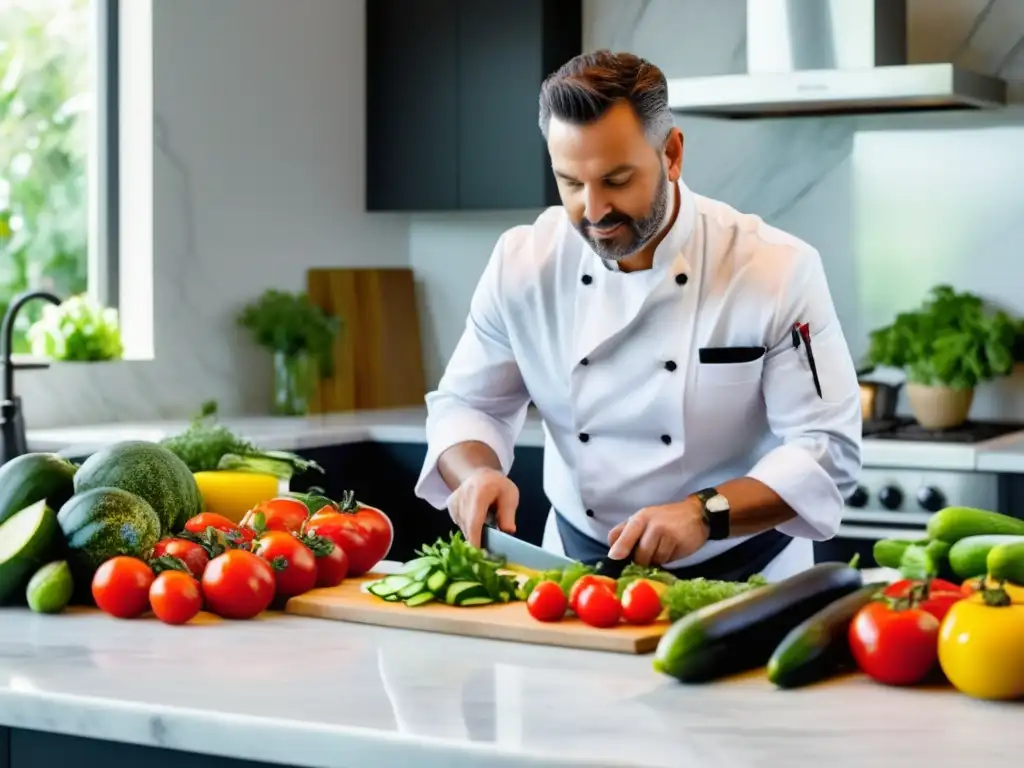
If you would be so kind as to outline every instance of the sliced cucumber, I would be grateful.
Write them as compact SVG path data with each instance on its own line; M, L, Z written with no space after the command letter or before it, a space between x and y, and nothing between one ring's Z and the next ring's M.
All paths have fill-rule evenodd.
M401 600L397 593L392 593L382 597L382 599L388 602L398 602Z
M470 597L463 600L458 604L461 606L476 606L490 604L494 602L490 597Z
M448 578L442 570L434 570L426 579L426 586L429 591L435 594L440 594L444 588Z
M489 597L485 588L480 582L458 581L449 585L446 591L445 598L445 602L452 605L463 605L467 599L483 597Z
M434 600L436 596L430 592L421 592L404 600L406 606L413 607L425 604Z
M4 604L15 594L23 594L33 573L48 561L58 539L59 529L56 513L42 500L17 512L0 525L0 604Z
M431 573L435 572L436 568L428 565L421 568L409 575L416 581L421 582L426 582Z
M403 564L399 571L400 574L410 574L418 572L424 568L435 568L440 566L440 560L432 556L422 556L409 561Z
M407 599L425 591L426 586L423 582L415 581L402 588L396 593L399 598L403 599Z
M368 587L368 591L377 596L383 598L396 593L415 582L409 577L401 575L392 575L375 582Z

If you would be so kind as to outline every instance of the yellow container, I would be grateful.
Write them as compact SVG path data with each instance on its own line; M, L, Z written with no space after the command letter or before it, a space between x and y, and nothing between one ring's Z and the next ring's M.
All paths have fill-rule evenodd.
M237 471L224 470L193 473L204 499L204 511L220 514L234 522L240 522L245 513L258 503L286 493L289 485L287 480L282 480L272 475Z

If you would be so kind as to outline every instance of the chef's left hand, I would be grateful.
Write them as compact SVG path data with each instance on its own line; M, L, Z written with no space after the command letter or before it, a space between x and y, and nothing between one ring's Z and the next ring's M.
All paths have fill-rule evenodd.
M610 547L609 557L613 559L624 559L633 553L633 561L642 566L652 565L659 566L686 557L701 548L708 539L709 532L703 520L703 512L699 502L692 497L681 502L643 508L611 530L608 539Z

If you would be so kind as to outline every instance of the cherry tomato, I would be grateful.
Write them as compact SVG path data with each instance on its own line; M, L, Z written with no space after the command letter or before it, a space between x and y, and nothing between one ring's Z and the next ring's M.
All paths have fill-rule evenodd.
M155 578L153 571L148 564L137 558L125 556L117 556L104 562L95 572L91 585L91 592L97 607L110 615L120 618L126 619L138 617L149 608L149 589Z
M275 594L275 572L266 560L246 550L232 549L212 559L204 572L202 579L202 590L208 610L224 618L241 619L252 618L268 608Z
M639 579L628 584L623 592L621 600L622 608L622 616L625 621L632 624L641 625L649 624L655 621L661 613L663 609L660 596L654 587L647 580Z
M336 544L327 540L331 548L327 554L317 555L316 560L317 575L315 585L317 587L333 587L339 585L346 578L349 567L349 560L344 550Z
M314 516L306 527L306 532L329 539L346 553L349 563L348 575L359 576L371 570L380 559L375 559L367 534L358 525L351 514L333 512Z
M941 622L945 617L952 605L964 597L963 588L950 582L934 578L926 588L924 581L905 579L890 585L883 590L883 596L897 600L909 601L906 607L917 607L932 614Z
M316 559L312 551L292 534L284 531L270 531L260 536L255 545L255 553L274 566L275 594L287 598L307 592L315 586L317 575Z
M239 526L234 522L222 515L215 513L204 512L194 516L187 521L185 525L185 530L193 533L202 534L208 527L212 527L218 530L227 533L237 530Z
M251 529L255 527L256 518L259 514L263 514L263 528L267 531L284 531L294 533L300 532L309 517L309 510L306 505L297 499L285 497L278 497L260 503L247 512L241 522L241 526Z
M865 605L855 616L849 627L848 636L849 646L858 667L873 679L889 685L912 685L923 681L936 667L940 621L931 613L920 608L896 610L883 600Z
M607 587L614 593L616 589L616 581L610 577L593 574L587 574L576 580L570 590L569 595L569 605L573 610L577 612L577 606L580 594L585 587L591 584L601 584Z
M201 579L202 575L209 560L206 550L199 544L184 539L166 538L157 542L153 549L152 558L167 556L175 557L182 560L196 579Z
M546 622L557 621L563 618L568 608L568 601L560 585L553 581L541 581L532 590L527 600L527 609L531 616L537 620Z
M580 619L591 626L602 628L611 627L618 623L621 617L622 607L614 592L604 584L598 583L591 583L583 588L578 597L576 612Z
M149 603L155 615L164 623L175 625L183 624L191 620L202 608L202 596L199 583L194 577L181 571L172 571L161 572L153 582L149 591Z

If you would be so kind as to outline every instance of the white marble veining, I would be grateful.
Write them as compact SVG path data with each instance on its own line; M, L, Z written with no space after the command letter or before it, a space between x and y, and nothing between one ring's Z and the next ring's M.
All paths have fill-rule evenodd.
M174 628L150 619L123 621L81 609L55 616L34 615L20 608L0 610L0 724L312 768L512 766L686 766L690 768L780 768L798 765L861 768L866 765L921 766L973 764L994 768L1019 764L1020 705L977 702L948 689L894 689L855 676L797 691L776 691L759 673L704 686L685 686L652 670L650 658L466 638L269 614L248 622L210 621Z

